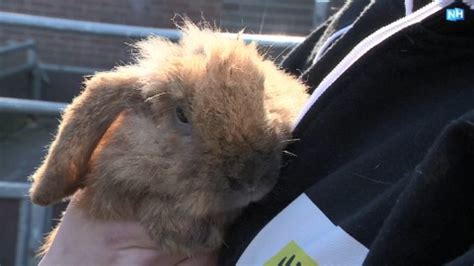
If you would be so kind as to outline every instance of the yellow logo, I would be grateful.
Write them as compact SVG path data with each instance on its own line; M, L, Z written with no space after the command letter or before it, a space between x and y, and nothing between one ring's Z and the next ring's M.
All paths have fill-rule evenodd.
M266 266L318 266L318 263L308 255L306 254L302 248L297 245L295 241L291 241L282 249L274 256L263 265Z

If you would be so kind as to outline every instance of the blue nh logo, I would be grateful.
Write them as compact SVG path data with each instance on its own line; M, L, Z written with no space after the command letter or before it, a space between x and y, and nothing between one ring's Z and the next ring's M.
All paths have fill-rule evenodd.
M449 21L454 21L452 22L460 21L464 20L464 10L461 8L453 8L449 9L446 9L446 20Z

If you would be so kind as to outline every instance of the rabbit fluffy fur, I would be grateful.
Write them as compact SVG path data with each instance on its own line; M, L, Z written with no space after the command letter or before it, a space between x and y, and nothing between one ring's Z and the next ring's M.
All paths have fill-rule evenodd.
M239 38L231 39L209 28L201 28L187 22L180 43L173 43L161 38L153 37L137 43L137 55L134 64L117 67L111 71L98 73L86 80L83 92L65 110L58 132L43 163L32 176L33 183L30 195L33 202L42 205L55 203L81 189L80 208L89 216L97 219L138 220L145 228L163 251L192 254L214 250L222 244L225 229L246 205L261 198L270 191L276 182L285 141L291 137L291 125L308 97L305 86L296 79L286 74L260 55L255 44L246 44Z

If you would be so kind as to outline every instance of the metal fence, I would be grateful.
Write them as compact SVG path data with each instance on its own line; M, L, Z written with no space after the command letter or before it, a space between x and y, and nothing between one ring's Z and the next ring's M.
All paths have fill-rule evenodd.
M14 113L58 116L68 103L41 101L41 81L47 78L44 71L63 71L71 73L88 74L93 73L96 69L40 63L38 58L34 41L29 41L22 43L11 44L0 48L0 55L27 50L27 63L6 69L0 69L0 79L17 73L30 72L32 78L31 87L33 100L19 99L0 97L0 113ZM28 196L29 184L24 183L4 182L0 181L0 199L14 199L20 202L19 220L16 246L15 265L19 266L36 264L34 254L42 240L43 234L51 227L52 208L39 207L30 203ZM19 26L25 26L59 31L123 37L141 38L153 35L161 36L175 41L179 39L181 34L178 30L143 27L73 20L4 12L0 12L0 24ZM302 42L303 38L274 35L263 35L243 34L243 39L248 42L254 41L261 46L271 46L279 48L294 46ZM236 34L224 33L231 38Z
M52 207L42 207L31 204L31 203L28 197L29 184L16 182L6 182L0 181L0 199L11 199L19 201L19 210L18 225L15 260L15 266L35 265L36 263L35 253L43 239L44 232L51 227Z
M174 41L178 40L181 36L180 30L134 26L106 23L85 21L39 16L7 12L0 12L0 24L4 24L18 26L24 26L69 32L84 33L105 36L125 37L134 38L142 38L154 35L164 37ZM246 34L241 35L245 41L253 41L262 46L271 46L279 48L283 48L296 45L302 42L304 38L302 37L278 35ZM229 33L224 33L230 37L234 36L237 34Z
M143 38L151 35L155 35L167 38L171 40L178 40L181 36L180 30L133 26L74 20L6 12L0 12L0 25L4 24L18 26L24 26L68 32L84 33L105 36L127 37L134 38ZM36 76L33 88L33 98L40 99L41 70L52 70L86 74L93 73L95 69L39 63L35 52L34 41L11 47L0 48L0 56L3 51L5 53L27 48L32 50L29 61L26 65L20 66L18 68L0 72L0 77L23 71L27 71L33 68ZM303 37L276 35L243 34L242 37L246 42L254 42L261 46L271 46L277 48L285 48L297 45L303 41ZM32 105L38 104L33 102L24 102L14 110L21 112L27 112L36 110L41 111L41 109L35 109ZM9 108L5 106L12 104L4 99L0 99L0 110ZM230 37L235 37L234 33L222 33ZM45 105L52 105L52 103L45 103ZM51 109L54 109L53 105Z
M39 99L41 95L41 85L42 73L39 67L39 63L37 55L36 50L35 42L31 40L25 42L19 43L12 43L2 47L0 47L0 56L7 54L15 53L21 51L27 51L27 59L25 63L20 65L5 69L0 70L0 79L6 77L19 73L26 72L32 72L32 97L35 99Z

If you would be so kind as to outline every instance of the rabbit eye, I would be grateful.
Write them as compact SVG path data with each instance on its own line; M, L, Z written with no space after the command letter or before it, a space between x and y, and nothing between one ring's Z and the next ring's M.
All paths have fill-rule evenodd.
M176 106L176 114L179 121L186 124L190 122L188 120L184 113L183 109L182 108L178 106L177 108Z

